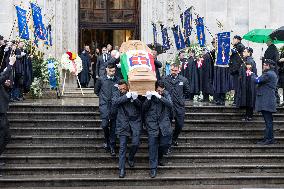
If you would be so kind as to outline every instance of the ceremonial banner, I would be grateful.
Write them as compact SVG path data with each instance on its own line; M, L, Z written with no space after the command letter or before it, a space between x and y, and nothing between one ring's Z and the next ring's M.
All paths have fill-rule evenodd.
M29 30L27 20L26 13L27 11L23 9L18 6L16 6L17 15L18 23L19 33L19 37L23 39L29 40Z
M155 72L155 68L153 56L149 53L145 51L141 50L129 50L121 55L121 71L124 79L127 80L128 80L128 72L136 68L140 67L144 67L151 70L151 71Z
M217 56L216 65L228 65L230 56L229 54L230 52L230 32L225 32L221 33L218 33L217 36Z
M184 30L184 34L186 46L189 47L190 45L190 36L193 28L192 27L192 17L191 8L188 8L184 13L180 14L181 22L183 27L182 27Z
M41 8L35 4L33 3L31 3L32 12L34 25L35 31L34 29L35 35L36 37L43 40L46 40L46 31L45 27L43 23L41 11Z
M54 65L55 61L53 59L49 59L47 60L48 66L47 64L48 69L49 81L51 89L55 89L56 87L57 79L56 81L55 67L55 63Z
M154 47L158 46L157 45L157 31L156 24L152 23L153 29L153 33Z
M197 34L198 42L201 47L204 47L205 43L205 36L204 27L203 18L199 17L195 20L196 22L196 26Z
M177 25L176 27L174 24L174 27L172 29L175 40L175 42L177 50L179 50L185 48L185 44L182 32L181 31L179 26Z
M162 39L163 43L163 50L167 50L170 49L169 37L168 36L167 28L164 28L164 25L161 24Z

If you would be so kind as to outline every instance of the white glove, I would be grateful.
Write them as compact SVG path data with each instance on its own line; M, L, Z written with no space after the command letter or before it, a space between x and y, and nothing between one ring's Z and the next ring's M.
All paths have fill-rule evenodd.
M152 93L149 91L147 91L145 96L146 96L147 99L150 100L152 96Z
M154 91L153 90L152 95L153 95L157 97L159 99L161 99L161 96L158 92Z
M21 52L21 56L25 56L27 54L25 52Z
M115 65L117 65L117 68L121 68L121 64L120 63Z
M131 98L132 94L131 92L127 92L126 95L127 98Z
M139 97L138 96L137 92L132 92L132 99L135 100Z

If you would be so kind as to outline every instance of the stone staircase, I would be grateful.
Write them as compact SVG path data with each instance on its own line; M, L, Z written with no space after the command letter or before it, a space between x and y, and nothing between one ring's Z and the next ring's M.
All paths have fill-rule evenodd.
M142 143L136 158L135 168L126 168L126 178L118 179L118 157L112 157L102 148L103 138L103 130L99 127L100 123L96 97L95 98L86 103L78 103L68 104L62 100L58 102L11 104L9 115L12 139L5 153L0 157L0 161L5 161L6 165L0 168L1 173L0 184L1 189L10 188L83 188L120 188L169 188L171 184L176 188L211 189L215 188L221 189L250 188L255 187L284 188L284 108L280 108L274 118L276 139L279 144L264 146L254 144L263 136L264 123L260 115L256 115L253 122L241 122L242 113L238 109L231 107L205 106L191 106L187 105L185 126L179 141L180 145L173 148L173 152L165 158L167 162L166 167L159 167L158 176L154 179L149 178L147 136L143 133L141 139Z

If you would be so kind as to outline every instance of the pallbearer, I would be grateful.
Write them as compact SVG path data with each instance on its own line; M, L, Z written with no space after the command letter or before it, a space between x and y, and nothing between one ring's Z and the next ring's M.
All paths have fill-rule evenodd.
M148 133L149 158L150 168L150 177L152 178L156 177L157 171L157 165L164 166L163 156L168 150L171 144L172 135L172 131L170 117L171 112L172 108L172 103L170 95L165 89L165 85L161 80L156 83L156 91L149 92L149 90L146 94L147 99L143 104L143 110L145 118L146 125Z
M173 140L172 144L175 146L178 146L178 137L181 132L184 125L185 109L185 96L190 94L190 92L188 80L184 77L180 75L179 74L179 65L175 64L171 64L171 75L167 76L162 80L165 84L165 88L170 94L173 104L173 115L172 117L175 121L175 128L173 134Z
M112 98L114 91L118 90L117 88L117 84L119 80L115 75L116 70L114 64L109 64L106 69L107 74L100 77L98 79L95 85L95 92L98 97L99 95L99 106L101 121L102 119L101 126L104 131L104 147L107 151L110 150L111 155L115 157L115 114L111 114L112 102Z
M125 167L126 157L127 145L129 137L132 139L131 146L128 158L128 163L130 167L134 167L134 158L139 146L140 142L140 134L142 126L141 112L141 108L142 104L138 98L138 94L135 92L129 92L129 88L128 83L124 80L120 80L118 84L119 91L115 92L112 99L112 108L113 114L116 114L116 134L118 135L120 143L119 156L119 177L124 179L125 175Z

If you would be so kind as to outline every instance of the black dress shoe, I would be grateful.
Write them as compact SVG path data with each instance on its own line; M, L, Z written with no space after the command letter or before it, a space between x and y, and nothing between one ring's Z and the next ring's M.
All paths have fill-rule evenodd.
M128 160L128 163L129 167L132 167L130 168L134 167L134 161Z
M114 148L110 148L110 152L111 156L114 156L112 157L116 156L116 154Z
M5 163L4 162L0 162L0 166L5 166Z
M269 140L264 140L266 139L262 140L258 142L257 143L257 144L262 145L269 145L274 144L277 142L273 139Z
M151 169L150 172L150 176L151 178L155 178L157 174L157 170L155 169Z
M161 166L165 166L165 162L162 160L158 160L158 165Z
M178 143L175 139L172 143L173 146L178 146Z
M124 169L120 169L119 172L119 178L124 178L125 176L125 170Z

